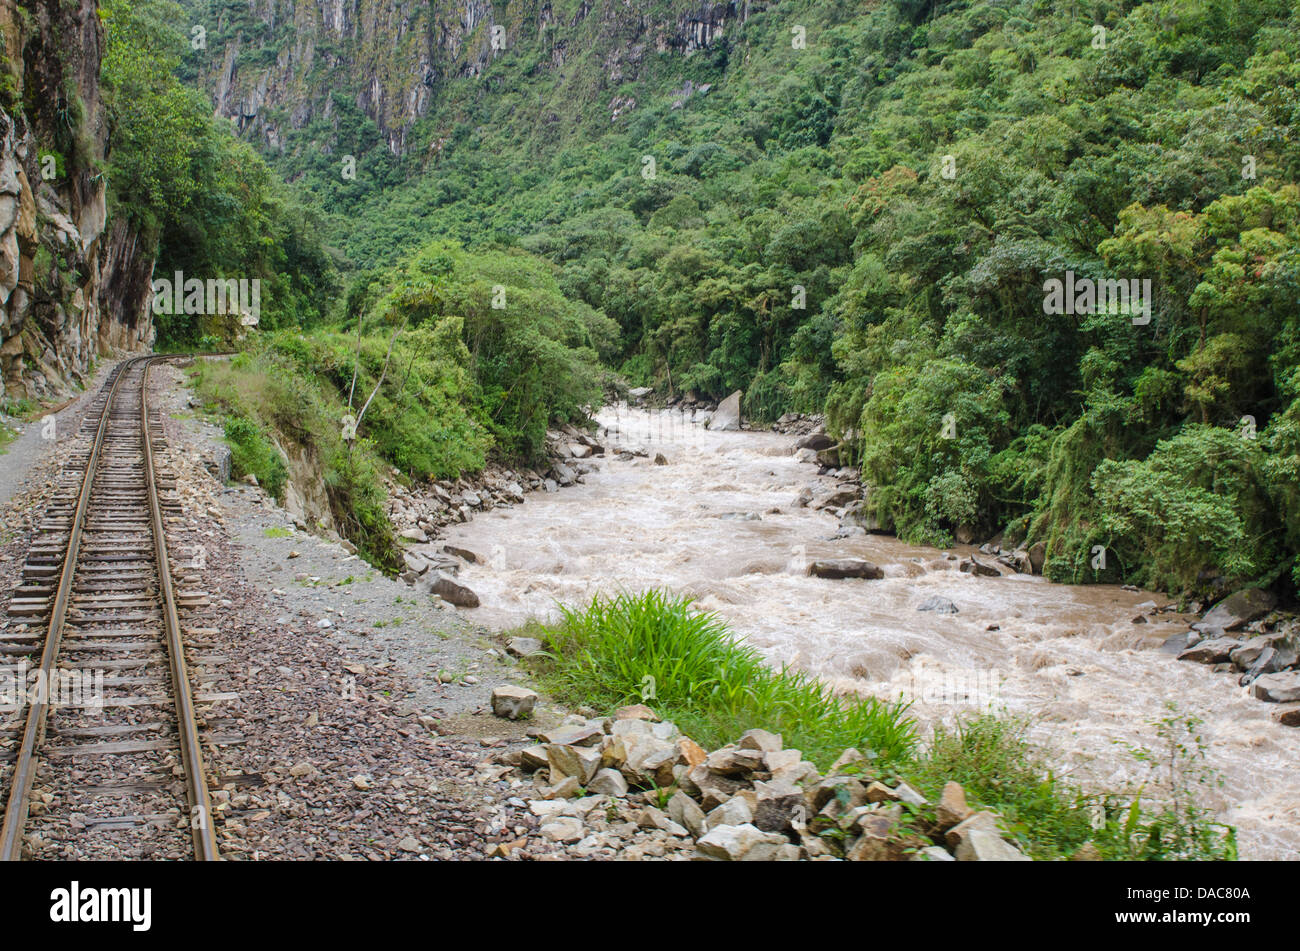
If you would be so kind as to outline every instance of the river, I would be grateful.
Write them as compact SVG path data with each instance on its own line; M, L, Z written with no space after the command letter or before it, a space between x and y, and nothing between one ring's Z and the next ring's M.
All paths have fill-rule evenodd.
M587 600L596 593L661 587L692 596L777 666L788 665L814 673L839 688L884 697L906 695L922 729L982 707L1027 715L1061 773L1098 788L1114 788L1147 775L1125 746L1157 747L1155 721L1170 714L1166 702L1203 719L1200 731L1209 744L1208 761L1227 782L1204 799L1238 829L1242 858L1296 858L1300 844L1300 731L1271 721L1274 706L1250 698L1232 674L1219 674L1156 649L1169 634L1184 631L1192 616L1164 614L1133 624L1142 602L1168 603L1166 596L1108 586L1065 586L1033 576L976 577L958 571L955 558L975 551L959 545L948 551L908 545L886 535L833 539L839 523L830 513L792 504L804 485L825 493L835 482L793 457L794 437L767 432L710 432L677 414L607 409L598 416L610 450L581 484L553 493L533 493L523 506L493 510L451 530L448 541L480 553L488 563L462 568L461 577L483 600L474 618L500 630ZM884 568L881 580L827 580L806 576L806 561L829 557L862 557ZM956 615L917 610L932 595L957 605ZM649 456L623 461L613 457L618 448L646 450Z

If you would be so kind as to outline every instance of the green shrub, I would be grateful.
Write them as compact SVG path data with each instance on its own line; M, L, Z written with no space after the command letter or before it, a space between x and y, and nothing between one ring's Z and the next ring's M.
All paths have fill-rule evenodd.
M283 501L284 490L288 475L287 470L278 452L260 427L249 419L238 417L231 417L226 420L224 430L226 440L231 450L231 471L234 478L238 479L250 474L254 475L262 487L278 501Z

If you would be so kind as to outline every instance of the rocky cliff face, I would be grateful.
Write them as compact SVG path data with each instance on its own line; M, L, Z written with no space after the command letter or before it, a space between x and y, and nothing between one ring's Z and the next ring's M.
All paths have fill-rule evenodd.
M96 354L149 347L153 331L146 309L153 254L141 252L135 235L124 224L107 227L106 186L102 173L107 131L98 82L104 38L95 0L0 0L0 271L0 375L7 395L39 398L84 377Z
M597 56L603 73L598 90L583 88L581 94L609 100L609 91L638 75L648 52L690 54L718 43L730 24L741 22L768 3L757 0L714 2L672 0L651 4L636 0L513 0L505 5L487 0L250 0L247 9L223 10L213 22L202 23L208 4L190 0L186 4L210 43L206 66L201 67L200 83L212 92L217 112L232 119L246 136L271 151L281 148L288 133L318 120L333 121L341 96L375 122L394 155L404 154L411 125L437 107L441 83L449 77L479 77L494 57L525 48L538 69L554 70L559 82L554 93L561 97L573 91L566 65L574 58Z

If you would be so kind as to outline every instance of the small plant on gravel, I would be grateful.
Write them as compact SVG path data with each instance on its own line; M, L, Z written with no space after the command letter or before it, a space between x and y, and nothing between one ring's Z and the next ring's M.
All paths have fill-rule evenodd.
M293 536L293 532L283 527L272 526L264 529L263 533L266 538L285 538Z

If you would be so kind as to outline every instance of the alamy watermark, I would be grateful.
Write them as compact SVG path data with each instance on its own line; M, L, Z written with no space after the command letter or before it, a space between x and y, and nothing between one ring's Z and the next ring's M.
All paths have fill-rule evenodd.
M973 669L940 668L927 665L919 658L907 673L898 691L899 698L926 704L955 704L987 708L997 703L1001 696L1001 687L1004 679L1000 671L991 668Z
M1132 315L1132 325L1144 325L1150 323L1152 308L1152 281L1148 279L1106 279L1076 278L1073 270L1065 271L1065 279L1051 278L1044 282L1043 313L1055 315L1065 314L1074 315L1113 313Z
M154 315L186 314L191 315L213 315L238 314L244 326L256 326L260 319L261 279L213 279L185 278L183 272L176 271L173 279L161 278L152 281L153 298L152 307Z
M14 667L0 669L0 712L16 712L31 704L42 703L57 707L80 708L92 711L102 711L104 704L104 670L62 669L46 672L39 669L30 669L27 660L23 659Z

